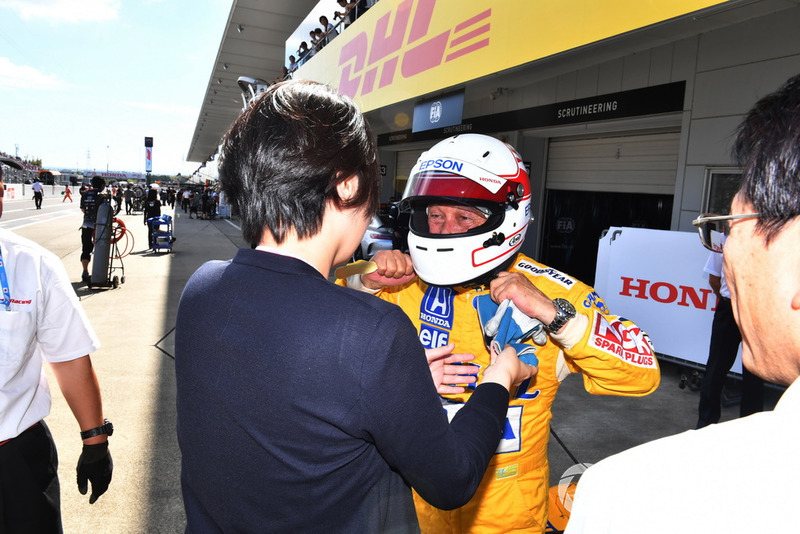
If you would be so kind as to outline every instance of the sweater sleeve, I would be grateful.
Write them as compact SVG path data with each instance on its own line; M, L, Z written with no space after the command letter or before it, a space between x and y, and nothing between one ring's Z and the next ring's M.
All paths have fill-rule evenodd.
M507 390L498 384L481 384L450 425L434 387L423 349L410 322L398 308L386 315L375 330L364 358L361 399L365 431L389 465L400 473L405 479L426 501L439 508L450 509L462 506L472 497L501 438L509 397Z

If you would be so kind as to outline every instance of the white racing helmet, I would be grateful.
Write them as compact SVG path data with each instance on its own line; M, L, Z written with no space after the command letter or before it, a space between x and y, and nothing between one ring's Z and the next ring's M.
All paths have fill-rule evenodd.
M413 169L404 193L402 210L410 211L408 245L416 274L426 283L441 286L451 286L484 283L511 261L522 245L529 224L531 198L529 177L518 153L509 145L489 136L478 134L462 134L443 140L421 155ZM435 203L476 207L488 216L485 223L464 233L452 234L432 234L428 228L427 208Z

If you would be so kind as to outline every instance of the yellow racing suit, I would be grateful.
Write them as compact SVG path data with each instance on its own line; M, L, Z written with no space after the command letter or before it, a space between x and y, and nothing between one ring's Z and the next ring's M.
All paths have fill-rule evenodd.
M547 454L552 404L561 381L571 372L582 372L586 391L595 394L642 396L654 392L660 381L660 372L652 346L646 334L630 321L609 314L605 304L591 287L567 275L519 254L508 271L522 273L550 299L563 298L574 304L577 314L558 335L550 334L544 346L534 345L539 363L538 374L512 392L504 435L475 495L465 506L455 510L445 511L434 508L415 494L415 502L422 532L430 534L471 533L543 532L547 524L549 477ZM473 299L488 292L488 288L457 289L429 286L417 278L402 286L384 288L375 295L401 307L416 326L422 343L429 348L438 347L454 341L456 353L471 353L475 355L474 363L482 369L489 365L490 358ZM465 394L445 396L444 406L451 418L472 393L470 389Z

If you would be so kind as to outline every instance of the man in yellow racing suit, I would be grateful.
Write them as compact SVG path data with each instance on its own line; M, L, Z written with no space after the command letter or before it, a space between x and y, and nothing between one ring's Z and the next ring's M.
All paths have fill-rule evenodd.
M497 303L510 299L521 312L542 322L548 334L543 346L527 341L538 357L538 375L518 387L510 402L503 438L474 497L464 507L449 511L437 510L415 495L415 502L422 532L432 534L469 533L543 532L546 527L549 472L547 453L552 403L561 381L571 372L582 372L586 391L596 394L643 396L655 390L661 380L658 364L649 337L630 321L612 315L595 291L588 285L517 252L522 240L510 238L515 231L523 235L528 219L525 201L529 202L528 178L514 149L487 136L469 134L441 142L420 158L411 175L418 182L405 190L412 201L409 240L410 256L397 250L380 252L372 259L378 266L374 273L349 277L347 285L376 295L401 307L417 328L421 342L429 349L455 343L455 353L475 354L472 363L482 370L490 364L490 354L476 307L476 297L488 294ZM486 177L489 172L510 184L507 189L521 198L495 207L487 200L507 198L505 190L484 195L470 184L459 184L457 192L450 189L458 180L475 182L470 176ZM497 246L499 260L487 271L474 268L488 248L486 238L500 234L512 243ZM470 396L469 388L462 394L443 394L443 405L451 418ZM467 268L459 265L457 254L462 243L472 239L480 245L467 244ZM460 173L426 172L430 165L449 166ZM510 151L520 171L516 173L502 160ZM456 251L445 258L427 253L436 250ZM472 161L479 170L456 166L461 161ZM476 162L473 154L490 154L488 161ZM476 202L458 203L466 197Z

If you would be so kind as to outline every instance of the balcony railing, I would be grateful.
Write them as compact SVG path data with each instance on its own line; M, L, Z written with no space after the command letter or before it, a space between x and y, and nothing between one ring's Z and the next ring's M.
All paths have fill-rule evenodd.
M348 26L375 4L379 0L359 0L355 1L345 0L339 3L339 8L328 19L328 13L323 12L330 5L330 0L323 0L312 10L301 25L295 30L287 41L286 50L287 63L276 77L269 82L259 77L245 76L240 76L237 82L242 91L243 108L246 108L251 100L262 91L274 83L291 78L293 73L304 64L311 60L313 56L340 33L346 30ZM324 21L328 22L327 27L321 28ZM307 41L302 39L304 35L308 35Z

